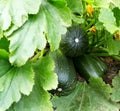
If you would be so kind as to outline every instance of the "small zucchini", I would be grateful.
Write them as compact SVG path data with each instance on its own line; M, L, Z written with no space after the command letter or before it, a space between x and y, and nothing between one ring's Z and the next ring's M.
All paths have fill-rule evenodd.
M88 47L88 39L85 32L82 28L81 26L77 25L72 25L72 26L68 28L66 34L63 35L61 39L60 46L60 50L67 56L72 57L76 57L81 55L85 53Z
M58 83L59 81L58 88L53 92L56 94L60 96L64 95L68 95L69 94L75 89L76 85L76 80L77 82L76 77L76 73L75 68L73 64L73 61L71 59L67 58L66 57L60 50L56 50L56 51L50 53L50 55L52 58L55 64L55 68L54 70L55 72L58 76Z
M105 63L102 62L99 58L90 56L91 55L84 55L77 58L74 58L74 63L76 68L78 72L79 73L80 73L82 77L83 77L87 80L91 77L95 77L95 78L99 77L103 77L104 73L107 71L107 67Z

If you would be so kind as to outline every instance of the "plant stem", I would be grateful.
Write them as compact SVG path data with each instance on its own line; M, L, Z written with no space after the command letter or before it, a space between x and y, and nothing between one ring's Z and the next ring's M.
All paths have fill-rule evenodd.
M113 59L120 61L120 56L112 56Z
M34 62L39 58L40 58L41 54L41 50L40 52L36 52L38 53L29 61Z
M29 61L33 62L37 62L35 61L37 60L43 56L48 50L44 50L46 49L40 51L36 51L36 55L34 55L34 57Z

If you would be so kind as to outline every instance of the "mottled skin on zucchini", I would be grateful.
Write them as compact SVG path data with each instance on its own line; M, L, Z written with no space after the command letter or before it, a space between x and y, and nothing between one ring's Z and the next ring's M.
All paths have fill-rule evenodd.
M62 35L61 41L60 44L60 50L67 56L72 57L76 57L81 55L85 53L88 47L88 42L87 33L86 35L85 31L83 31L82 27L78 25L72 25L72 26L68 28L66 34Z
M76 79L76 72L74 67L73 62L71 59L66 57L60 50L56 50L56 51L50 53L50 55L53 60L55 64L55 67L54 72L57 74L58 78L58 83L59 81L58 87L54 92L55 94L61 96L70 94L74 89L75 89L77 80Z
M104 73L107 71L107 67L105 63L102 62L99 58L88 55L83 55L79 57L73 59L74 63L75 66L78 73L88 81L90 77L98 78L99 77L103 77Z

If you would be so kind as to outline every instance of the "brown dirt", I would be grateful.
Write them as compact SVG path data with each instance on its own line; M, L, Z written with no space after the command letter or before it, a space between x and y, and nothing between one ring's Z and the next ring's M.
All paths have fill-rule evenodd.
M117 75L119 70L120 70L120 61L115 60L110 57L105 57L107 58L102 58L105 63L107 66L107 72L104 77L104 81L107 83L111 84L112 83L112 79Z

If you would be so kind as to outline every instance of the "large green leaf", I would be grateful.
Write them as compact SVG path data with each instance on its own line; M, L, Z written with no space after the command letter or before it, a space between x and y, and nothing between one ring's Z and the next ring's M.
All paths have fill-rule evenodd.
M12 107L9 107L11 108L6 111L53 111L51 102L50 101L50 95L44 90L39 86L36 87L36 85L33 90L29 96L23 96L21 100L16 104L13 104Z
M11 23L12 23L18 27L22 26L28 18L28 14L36 14L38 11L42 0L33 0L35 1L27 0L22 0L18 1L14 0L0 0L0 28L1 26L3 30L7 30L10 27Z
M46 44L46 36L47 34L47 39L50 44L52 50L54 50L58 48L59 47L59 43L61 39L61 34L65 33L66 29L65 27L70 25L71 24L71 20L70 13L69 9L65 6L60 7L60 6L57 8L46 1L43 1L40 10L38 14L33 16L30 16L29 20L18 30L11 35L9 39L10 39L10 51L11 55L10 58L10 62L18 66L20 66L24 65L27 60L32 56L33 56L34 52L36 49L37 48L41 50L45 48ZM63 14L65 15L62 15Z
M74 22L79 24L83 24L85 21L83 17L83 15L85 11L84 7L85 9L85 5L83 1L81 0L74 0L74 3L73 0L67 0L67 4L68 6L71 10L72 14L72 18Z
M49 92L47 92L40 87L40 85L35 85L33 89L33 90L29 96L23 96L19 102L12 105L7 111L53 111L51 102L50 101L50 95L47 93Z
M112 81L113 89L112 87L112 92L111 99L116 102L120 102L120 92L119 94L120 88L120 71L119 73Z
M87 110L92 111L119 111L119 109L115 104L108 100L106 96L110 97L110 86L106 85L105 84L105 83L100 80L102 79L93 80L92 78L91 83L92 81L91 85L89 85L85 83L78 83L76 87L75 91L72 92L74 93L69 94L71 95L60 97L56 97L52 100L53 104L56 109L56 111L89 111ZM100 89L97 88L101 87L100 88ZM102 91L99 90L101 89ZM97 80L97 84L96 82Z
M112 9L114 10L112 10L116 19L117 26L120 26L120 9L116 7L114 8Z
M67 0L68 7L70 7L70 9L71 9L73 13L83 14L83 11L85 11L83 8L83 1L81 0L74 0L74 3L73 0Z
M107 30L109 32L112 34L119 29L118 28L116 25L116 20L113 13L111 9L107 8L101 8L100 11L99 17L99 21L103 23L104 26Z
M110 94L112 91L111 86L108 84L106 84L104 83L102 78L95 78L97 79L93 78L90 78L89 80L89 84L91 88L92 88L99 93L101 93L104 97L109 99L110 98Z
M16 64L14 65L20 66L24 65L27 60L32 56L33 56L34 52L36 49L37 48L41 50L46 46L46 40L44 36L45 24L45 20L44 22L45 17L43 13L39 13L38 15L32 16L30 18L26 24L24 24L22 28L21 28L10 36L10 45L9 49L11 53L10 60L10 62Z
M107 49L109 54L112 55L118 55L120 50L120 41L118 40L114 40L112 35L111 34L106 32L105 34L106 40Z
M46 30L48 42L49 42L51 47L50 46L51 50L54 50L58 48L59 47L59 43L61 39L61 34L64 34L66 32L66 28L64 27L72 25L71 24L71 14L69 8L66 7L66 3L64 6L64 8L62 4L60 8L60 6L56 6L56 4L54 7L55 2L53 5L51 2L51 4L47 2L45 2L44 4L43 2L42 10L44 14L45 12L46 21L46 25L47 29ZM58 1L56 0L57 3L59 0ZM60 0L62 1L63 1L65 0Z
M57 76L55 72L54 74L54 64L52 60L49 56L45 56L47 57L43 57L34 65L34 69L38 78L39 78L40 83L43 88L43 89L47 90L56 89L58 84Z
M19 102L12 105L7 111L53 111L52 109L52 105L50 101L50 94L41 87L41 84L39 80L41 80L37 77L39 76L36 76L35 83L35 84L32 91L29 96L23 96Z
M34 82L34 74L30 63L28 63L23 66L18 68L16 67L12 67L7 71L6 72L0 79L0 111L5 111L8 107L9 109L10 105L14 102L18 102L19 101L21 97L21 93L27 95L29 95L32 90L32 89ZM5 64L8 65L8 63Z

